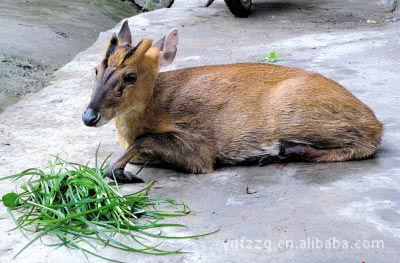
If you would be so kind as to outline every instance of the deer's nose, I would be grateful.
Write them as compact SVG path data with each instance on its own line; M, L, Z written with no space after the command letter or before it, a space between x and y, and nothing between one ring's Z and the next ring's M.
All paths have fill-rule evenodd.
M82 120L85 125L90 127L94 126L98 123L101 118L101 114L97 111L96 111L91 108L87 108L83 114L82 116Z

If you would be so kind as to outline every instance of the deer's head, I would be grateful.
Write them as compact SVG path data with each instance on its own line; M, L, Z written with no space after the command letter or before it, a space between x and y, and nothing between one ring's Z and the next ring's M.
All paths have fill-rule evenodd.
M160 67L169 65L175 57L177 49L178 33L176 29L172 30L156 43L152 45L152 41L148 39L143 39L136 45L132 45L132 39L128 23L126 20L122 26L118 35L113 35L110 41L104 57L95 70L96 76L95 85L90 102L82 116L83 123L88 126L101 126L117 116L133 110L140 112L144 110L145 106L153 96L155 82Z

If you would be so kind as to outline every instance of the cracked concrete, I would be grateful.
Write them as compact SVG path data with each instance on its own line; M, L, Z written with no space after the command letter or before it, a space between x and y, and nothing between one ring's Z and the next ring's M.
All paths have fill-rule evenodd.
M184 230L171 229L170 234L196 233L220 229L218 233L201 239L167 242L170 246L183 248L188 254L159 257L119 253L103 248L100 253L125 261L156 262L354 262L398 262L400 255L400 149L399 85L400 81L400 28L394 14L387 12L385 6L377 1L329 0L255 1L254 13L247 19L235 19L220 0L207 9L197 7L201 1L190 2L178 0L174 8L145 13L129 19L136 42L143 37L158 38L174 26L181 32L176 62L168 69L209 64L215 64L257 60L273 49L280 53L278 64L304 68L319 72L341 83L372 108L385 126L383 142L376 158L370 160L328 164L298 163L260 167L226 167L211 174L199 175L184 174L169 170L145 168L140 175L147 181L156 180L157 187L151 194L184 200L194 212L175 221L190 226ZM50 154L63 153L70 159L78 161L90 160L98 143L102 141L102 156L121 151L117 143L113 124L97 129L84 127L79 117L89 99L93 78L93 68L99 60L108 39L121 25L117 25L114 29L100 34L98 41L55 74L52 84L39 92L28 96L2 113L0 117L0 175L4 176L34 166L44 166ZM69 262L72 256L76 262L85 262L85 258L79 252L62 249L54 250L37 243L17 258L16 262ZM5 219L0 227L0 261L8 261L27 241L17 232L3 232L12 227L11 220ZM2 181L0 187L0 194L14 189L15 185ZM138 185L124 186L124 191L133 191ZM369 243L369 248L360 246L359 241ZM383 242L372 247L373 240ZM341 246L333 247L336 239ZM318 240L325 244L319 248ZM90 256L89 261L98 261Z

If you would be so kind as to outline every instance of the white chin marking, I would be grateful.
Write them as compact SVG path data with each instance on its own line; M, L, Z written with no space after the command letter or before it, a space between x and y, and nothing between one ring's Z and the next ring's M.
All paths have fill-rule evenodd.
M96 123L95 127L100 127L109 122L109 121L103 119L105 118L100 118L100 120Z

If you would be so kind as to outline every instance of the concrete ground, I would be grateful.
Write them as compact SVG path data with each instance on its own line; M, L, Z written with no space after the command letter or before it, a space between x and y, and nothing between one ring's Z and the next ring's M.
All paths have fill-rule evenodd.
M253 15L247 19L235 19L221 1L208 8L200 8L183 0L178 0L174 8L145 13L128 19L137 42L143 37L158 38L174 26L181 32L177 57L170 69L198 65L226 63L257 60L273 49L279 53L280 60L277 64L304 68L322 73L344 85L359 98L371 107L385 126L384 140L376 158L370 160L328 164L298 163L260 167L230 167L221 169L211 174L198 175L184 174L169 170L145 168L140 175L147 181L156 180L156 187L150 194L183 200L194 211L189 215L172 221L189 225L186 231L171 229L170 234L189 234L221 229L218 233L201 239L166 242L170 246L183 248L191 253L162 257L128 254L102 249L102 254L129 262L379 262L398 262L400 257L400 119L399 115L400 93L399 85L400 81L400 22L380 2L372 0L312 0L256 1ZM63 153L71 160L82 161L92 160L96 146L102 141L102 156L122 150L117 144L113 123L98 129L83 127L80 116L90 97L94 74L93 68L99 60L108 39L121 25L117 25L114 29L101 34L94 45L74 58L72 62L56 72L53 83L39 92L28 96L2 113L0 117L0 175L5 176L33 166L44 166L50 154ZM18 257L14 262L70 262L73 256L75 262L86 262L85 257L78 252L61 248L56 250L37 243ZM4 219L0 227L0 261L7 262L28 241L17 232L3 232L13 226L9 219ZM14 189L16 185L2 181L0 187L1 194ZM140 185L123 186L124 191L136 190ZM98 262L95 258L89 257L89 262ZM130 166L133 171L138 167Z
M138 9L132 3L119 0L0 0L0 112L17 101L22 96L28 93L37 91L45 86L53 72L71 60L76 54L90 46L97 38L99 32L108 29L118 23L122 18L135 15Z

